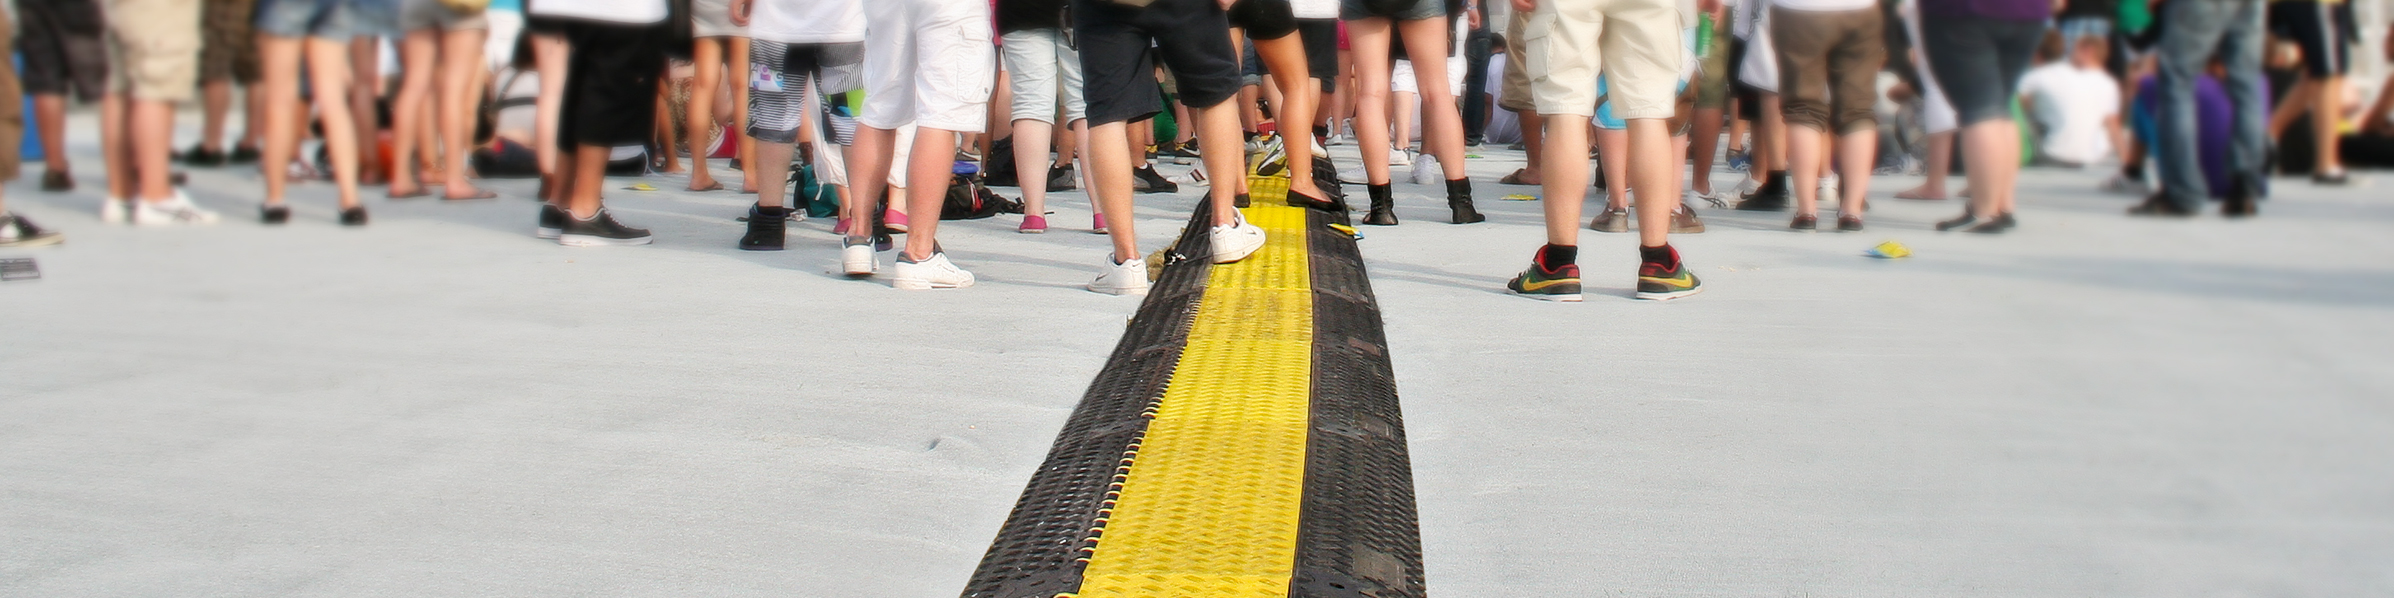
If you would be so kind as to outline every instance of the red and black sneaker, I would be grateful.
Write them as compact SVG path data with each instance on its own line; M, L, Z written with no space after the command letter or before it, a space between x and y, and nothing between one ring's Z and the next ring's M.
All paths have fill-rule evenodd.
M1561 302L1582 302L1582 285L1577 264L1565 264L1550 271L1534 261L1532 265L1508 283L1508 289L1513 293L1533 298Z
M1641 263L1635 298L1646 300L1668 300L1690 296L1702 292L1701 282L1682 263L1666 264L1654 261L1645 261Z

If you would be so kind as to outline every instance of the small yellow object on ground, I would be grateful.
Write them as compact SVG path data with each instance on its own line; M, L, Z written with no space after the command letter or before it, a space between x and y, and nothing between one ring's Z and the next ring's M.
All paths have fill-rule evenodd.
M1864 255L1875 258L1884 259L1901 259L1910 257L1912 253L1908 247L1895 240L1888 240L1867 250Z
M1534 201L1540 199L1533 195L1515 193L1517 194L1508 194L1500 197L1500 200L1509 201Z
M657 188L645 182L637 182L624 188L628 190L641 191L657 191Z

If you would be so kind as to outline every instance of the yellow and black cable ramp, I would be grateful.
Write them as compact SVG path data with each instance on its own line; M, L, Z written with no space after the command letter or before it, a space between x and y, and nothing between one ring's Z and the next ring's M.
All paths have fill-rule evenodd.
M1253 178L1247 218L1270 235L1265 248L1236 264L1210 265L1203 201L1173 252L1190 258L1168 265L1031 480L962 595L967 598L1421 597L1425 592L1411 470L1380 314L1353 237L1330 226L1330 215L1284 205L1286 179Z

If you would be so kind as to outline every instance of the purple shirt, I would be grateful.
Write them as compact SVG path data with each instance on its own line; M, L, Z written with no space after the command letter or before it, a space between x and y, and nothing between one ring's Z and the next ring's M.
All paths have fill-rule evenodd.
M2043 21L2051 16L2052 0L1919 0L1919 7L1922 15L1953 18L1988 18L2015 21Z

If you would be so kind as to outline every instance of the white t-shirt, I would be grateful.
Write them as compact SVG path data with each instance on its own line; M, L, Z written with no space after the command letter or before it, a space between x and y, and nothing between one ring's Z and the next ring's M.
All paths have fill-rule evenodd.
M2112 154L2113 150L2104 121L2119 113L2120 95L2117 81L2101 69L2080 69L2064 61L2033 69L2024 76L2019 89L2022 97L2030 99L2034 112L2031 117L2043 127L2046 134L2039 150L2049 157L2072 162L2094 163Z
M1774 7L1805 11L1847 11L1877 8L1877 0L1770 0Z
M841 43L860 42L865 39L866 29L862 0L755 0L748 35L754 39L786 43Z
M570 18L626 24L650 24L664 21L669 15L667 0L535 0L532 4L530 14L537 16Z
M1335 19L1339 17L1339 0L1289 0L1292 8L1293 16L1302 19Z

